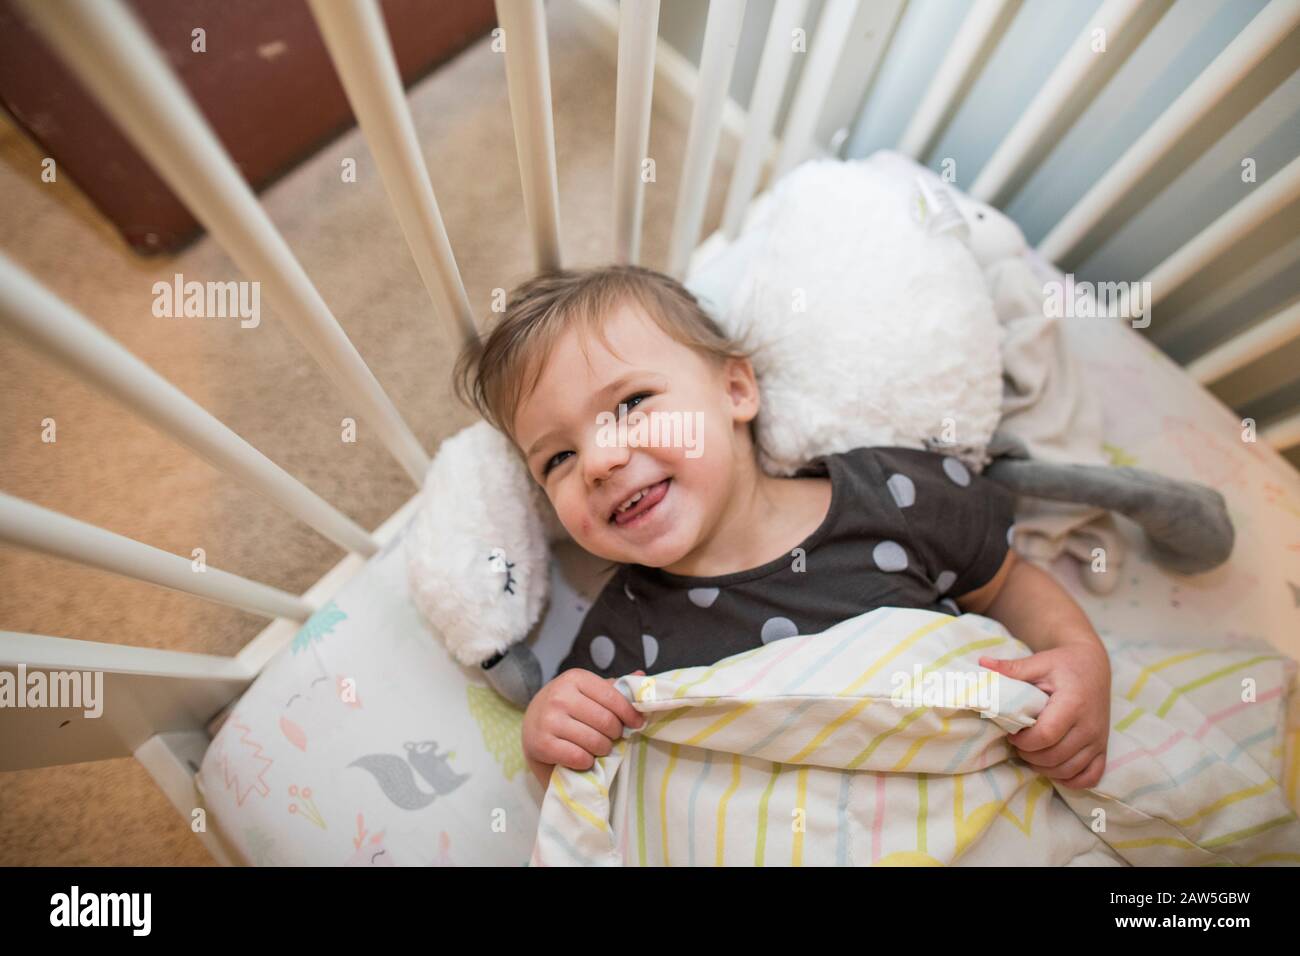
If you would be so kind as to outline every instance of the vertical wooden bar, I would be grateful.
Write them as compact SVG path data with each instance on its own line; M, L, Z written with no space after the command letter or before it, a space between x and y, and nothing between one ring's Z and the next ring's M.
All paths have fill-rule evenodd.
M538 271L549 271L562 268L559 211L559 195L545 16L542 0L495 0L499 25L503 30L508 88L526 216L532 233Z
M781 145L772 176L774 181L805 159L809 153L817 124L838 64L850 35L850 27L856 15L856 0L827 0L818 22L808 60L801 75L781 139Z
M285 472L126 349L0 254L0 320L25 340L64 365L78 377L108 394L216 467L243 482L342 547L364 555L375 554L379 546L369 534Z
M900 140L899 151L923 162L948 123L955 109L971 86L984 57L1006 23L1014 1L1018 7L1018 0L977 0L969 12Z
M794 54L793 31L803 24L809 0L788 0L774 6L756 76L756 82L751 97L744 136L733 168L724 209L722 231L729 240L739 235L748 204L756 192L768 144L792 66Z
M678 279L683 278L690 255L700 237L713 167L721 134L721 117L728 95L745 8L745 0L710 0L699 74L699 94L692 112L670 242L667 272Z
M22 9L56 49L65 65L74 72L171 188L245 273L262 284L289 326L333 382L344 393L416 484L421 484L430 459L339 324L143 27L120 0L17 0Z
M1177 289L1265 221L1300 198L1300 157L1297 157L1170 255L1144 277L1143 281L1150 284L1150 300L1147 304L1148 309Z
M1272 0L1238 35L1052 229L1037 248L1046 260L1059 264L1068 259L1103 219L1201 118L1226 96L1300 24L1300 4L1292 0Z
M659 0L621 0L619 24L614 162L614 233L615 261L635 265L639 260L645 181L642 175L642 163L647 157L652 105L656 47L658 38Z
M1071 44L1040 90L980 171L970 191L971 197L996 206L1004 201L1019 179L1023 179L1083 112L1101 87L1100 79L1114 74L1136 46L1139 36L1126 37L1126 30L1142 36L1169 5L1169 0L1107 0ZM1092 49L1096 31L1101 31L1107 42L1107 52L1103 55Z
M181 591L268 617L283 617L304 622L315 609L298 596L208 566L201 572L196 571L190 560L0 492L0 539L14 545Z
M392 205L436 313L446 321L454 322L463 341L478 338L472 311L421 152L387 31L376 0L309 0L312 11L355 114L377 162Z

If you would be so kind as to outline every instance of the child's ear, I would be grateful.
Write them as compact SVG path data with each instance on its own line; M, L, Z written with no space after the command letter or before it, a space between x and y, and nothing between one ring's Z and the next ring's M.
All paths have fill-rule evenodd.
M752 364L747 358L727 358L724 368L725 383L728 395L737 414L737 421L751 421L756 417L761 403L760 393Z

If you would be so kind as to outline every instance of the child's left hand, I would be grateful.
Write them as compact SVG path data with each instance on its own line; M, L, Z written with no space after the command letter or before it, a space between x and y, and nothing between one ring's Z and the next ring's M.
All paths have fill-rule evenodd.
M1094 786L1103 776L1110 726L1110 666L1105 649L1094 640L1077 640L1015 660L1002 660L982 656L980 664L1008 677L1033 684L1048 694L1050 698L1032 726L1007 737L1024 761L1050 778L1068 787L1082 789Z

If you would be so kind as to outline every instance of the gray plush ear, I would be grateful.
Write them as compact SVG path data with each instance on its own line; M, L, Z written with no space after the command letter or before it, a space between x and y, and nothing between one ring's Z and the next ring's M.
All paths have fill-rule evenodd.
M1018 494L1103 507L1124 515L1142 526L1151 544L1154 559L1168 569L1188 575L1206 572L1226 562L1232 551L1236 536L1221 493L1198 483L1180 481L1137 468L1058 464L1006 456L996 459L984 473Z
M492 658L480 665L489 684L503 697L521 709L526 709L533 696L540 690L543 684L541 665L533 651L525 643L517 643L506 649L503 654Z
M550 591L548 534L531 489L536 486L507 436L482 421L445 440L438 450L421 491L419 504L406 541L411 598L452 654L463 665L476 666L523 640L540 617Z

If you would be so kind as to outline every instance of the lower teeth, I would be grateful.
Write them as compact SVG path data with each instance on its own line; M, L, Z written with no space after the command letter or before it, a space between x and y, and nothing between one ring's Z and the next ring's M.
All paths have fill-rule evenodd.
M632 505L625 511L617 513L619 518L629 519L633 516L632 514L636 509L659 483L648 488L642 498Z

